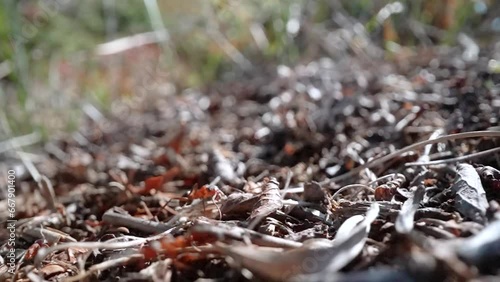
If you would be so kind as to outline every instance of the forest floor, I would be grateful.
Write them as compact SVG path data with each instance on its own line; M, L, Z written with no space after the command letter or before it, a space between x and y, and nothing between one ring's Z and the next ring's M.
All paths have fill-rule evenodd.
M496 281L500 274L500 104L498 63L493 59L498 50L484 49L472 58L466 48L429 48L390 62L347 57L337 61L323 59L295 67L280 66L237 81L214 84L199 91L191 90L179 95L149 96L145 99L115 102L113 114L104 114L92 106L85 106L86 119L80 130L71 135L49 141L39 155L23 153L4 162L5 170L14 169L16 191L15 252L11 251L9 227L0 231L2 265L0 269L1 280L30 281L319 281ZM8 194L1 196L0 219L10 217ZM10 174L1 176L7 186ZM3 221L4 226L11 227L12 221Z

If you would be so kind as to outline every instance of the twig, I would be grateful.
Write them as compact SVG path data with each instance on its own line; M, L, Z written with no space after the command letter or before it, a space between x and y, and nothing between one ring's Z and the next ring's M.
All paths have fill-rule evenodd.
M281 196L283 200L285 195L288 192L290 183L293 176L293 172L289 169L288 168L286 180L284 186L284 188L280 191L282 194Z
M159 43L162 38L168 38L168 30L158 30L151 32L147 32L121 38L97 45L95 49L96 54L100 56L105 56L112 55L120 53L136 48L155 43Z
M431 151L433 144L429 144L424 147L424 152L420 158L418 159L421 160L427 159ZM444 132L443 129L438 129L434 131L429 138L429 140L432 140L437 138Z
M261 180L265 177L269 175L269 170L265 170L263 171L258 175L254 178L253 179L254 182L257 182Z
M285 191L283 190L279 191L283 194L283 196L287 194L303 193L304 191L304 187L302 183L301 185L303 186L299 187L293 187L289 188Z
M402 154L416 149L429 144L437 143L449 140L461 139L479 137L500 137L500 132L496 131L472 131L474 132L469 132L446 135L434 139L421 141L403 148L387 155L373 160L369 162L359 166L344 174L321 182L322 186L323 185L331 183L349 178L354 176L366 168L374 167Z
M498 152L500 152L500 147L496 147L498 148L494 148L480 152L473 153L471 154L453 158L423 162L414 162L406 163L405 166L423 166L436 165L450 163L458 162L471 159L480 157Z
M41 248L38 252L35 258L35 265L40 265L44 258L51 253L56 251L63 250L71 248L94 249L104 249L108 250L129 248L133 247L147 243L151 241L157 240L169 235L172 229L170 229L160 234L150 237L137 239L132 241L120 242L73 242L65 243L49 247L50 248Z
M205 222L200 220L199 222L190 229L191 234L206 235L210 235L214 236L219 239L229 239L242 241L247 237L251 243L262 246L282 248L296 248L302 246L302 243L297 242L263 234L252 230L240 227L234 226L226 226L226 228L219 226L213 225L213 223Z
M48 199L49 207L52 211L56 211L57 202L55 192L52 184L50 180L45 175L41 175L40 179L37 183L39 188L42 189L46 190L47 194L49 195Z
M107 223L112 224L116 226L124 226L128 228L132 228L143 232L152 233L156 233L163 232L173 227L172 226L159 222L152 221L134 217L127 214L124 214L117 211L116 208L112 208L104 213L102 220Z
M38 239L43 238L47 240L49 242L56 243L61 241L72 242L77 242L77 240L72 237L68 234L53 228L45 227L42 226L38 227L26 229L23 233L23 235L25 234L27 235Z
M395 179L398 175L397 173L393 173L391 174L385 175L378 178L372 181L367 184L368 186L372 186L378 184L380 181L388 179Z
M41 136L39 132L34 132L29 134L17 137L12 138L8 140L0 142L0 153L3 153L12 149L16 149L22 147L33 145L41 140Z
M361 188L366 190L372 193L374 193L374 189L366 185L360 184L352 184L343 187L338 190L332 195L332 199L336 199L334 198L339 195L342 192L349 189L356 188Z
M26 168L32 177L35 182L40 183L42 177L41 175L33 163L22 151L18 150L16 151L19 156L20 157L23 164ZM15 145L16 147L18 146L16 145Z

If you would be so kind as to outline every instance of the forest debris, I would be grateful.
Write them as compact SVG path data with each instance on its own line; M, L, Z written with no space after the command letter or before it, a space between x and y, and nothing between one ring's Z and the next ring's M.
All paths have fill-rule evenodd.
M378 203L373 203L367 212L364 219L355 226L352 224L360 219L348 220L348 226L343 228L339 228L339 232L341 229L343 232L337 234L334 240L334 247L336 247L335 254L331 259L326 270L328 272L338 271L339 270L346 265L359 254L362 250L369 232L371 223L378 217L380 209Z
M147 178L144 182L144 188L141 190L141 194L146 194L150 192L151 190L155 189L159 190L164 182L164 177L162 176L155 176L153 177Z
M415 191L413 192L413 196L409 198L405 201L397 218L395 223L395 227L397 232L405 234L409 233L413 229L414 221L414 216L418 208L421 201L422 201L425 194L425 188L423 185L419 185Z
M453 134L445 135L439 137L435 139L425 140L421 141L405 147L389 154L372 160L352 169L348 172L338 176L334 177L323 182L320 184L328 184L334 182L343 180L348 178L354 176L365 169L374 167L401 155L405 153L427 145L432 144L443 142L443 141L477 137L500 137L500 132L492 131L476 131L472 132L465 132Z
M303 200L309 202L318 203L322 201L326 198L326 193L318 182L313 181L305 184L304 187Z
M379 201L390 201L396 193L396 189L397 189L403 185L406 181L406 177L403 175L398 173L393 176L393 179L391 179L387 182L378 186L374 191L375 199Z
M28 228L24 230L23 235L28 235L35 238L40 239L44 238L45 239L50 243L65 242L76 242L78 241L66 233L49 227L36 227L34 228Z
M364 220L364 216L360 215L354 215L346 220L339 228L335 236L334 243L335 244L337 245L346 240L351 234L353 229L360 223Z
M173 227L160 222L158 222L145 220L143 219L131 216L125 211L117 207L114 207L105 212L103 216L103 221L107 223L118 227L123 226L128 228L132 228L143 232L150 233L161 233Z
M486 186L487 191L489 187L490 190L500 193L500 170L497 169L490 166L480 166L482 167L477 167L476 170L480 176Z
M481 183L480 177L474 168L468 164L459 164L457 167L457 175L451 189L455 194L455 205L458 211L467 217L482 224L485 220L486 211L489 205L486 197L486 193Z
M358 201L354 202L350 201L342 200L338 202L339 208L335 207L333 215L336 218L343 218L350 217L357 214L366 213L370 208L373 202L363 201ZM379 210L380 216L384 217L386 216L393 215L397 214L400 209L402 203L396 202L378 201Z
M263 182L264 182L264 186L263 191L260 195L258 200L254 207L254 209L248 219L250 221L256 220L257 222L261 220L272 213L282 208L283 204L279 188L279 184L275 177L265 178Z
M38 251L41 247L47 247L49 246L47 241L43 239L37 239L27 250L25 256L25 260L30 260L34 259Z
M124 256L112 259L96 264L92 265L88 270L71 277L64 281L70 282L77 281L81 281L96 272L100 272L111 268L125 265L131 262L142 258L144 256L141 254L130 254L132 255Z
M231 162L225 157L219 149L213 148L210 154L210 158L211 166L213 167L214 175L220 176L223 182L230 183L239 183L240 181Z
M190 88L180 95L147 96L128 103L113 101L111 113L89 115L91 120L72 138L63 138L47 148L53 163L47 178L54 184L55 210L49 210L35 181L16 174L19 197L29 208L16 211L20 233L27 235L35 229L38 239L47 225L80 242L67 242L57 234L47 233L46 239L19 245L18 258L26 251L25 259L18 262L20 277L38 278L32 264L39 267L56 262L67 270L51 280L75 274L77 280L88 274L92 266L103 266L85 279L120 279L229 280L287 279L292 276L300 281L344 281L359 280L429 281L487 279L483 275L498 272L497 237L491 240L478 233L500 216L499 205L498 139L500 132L492 127L497 124L500 105L497 91L493 87L499 76L484 66L495 53L480 52L477 64L464 62L455 48L448 55L430 46L424 62L418 57L416 71L401 70L400 65L348 56L325 58L286 68L287 75L256 74L255 79L226 82L198 91ZM468 192L451 183L456 173L451 164L473 159L490 205L483 216L483 210L475 211L481 220L471 221L460 216L459 201ZM255 273L255 279L228 266L221 257L244 264ZM349 34L356 25L350 18L340 19L337 12L334 16ZM374 199L378 204L380 216L375 221L362 214L372 211ZM219 177L223 181L221 188L228 198L213 184L201 185ZM286 185L261 180L270 174L281 182L287 175ZM24 154L42 173L45 162L36 162L31 154ZM328 38L342 40L336 32L327 32ZM220 220L207 219L214 216L220 203ZM161 235L144 238L144 234L165 231ZM77 272L70 267L81 261L83 266ZM465 187L470 188L469 179L459 176ZM115 261L124 255L138 255L134 258ZM9 235L0 228L0 237L3 241ZM8 162L4 170L15 169ZM7 215L6 204L0 212ZM450 248L447 242L459 242ZM419 199L425 188L424 201ZM423 53L415 50L415 58ZM5 151L7 157L16 155Z
M458 254L464 259L480 268L485 273L496 273L500 267L500 219L490 224L477 234L464 240L458 241Z
M151 280L155 282L170 281L172 278L172 271L171 267L172 263L172 259L168 258L163 260L151 263L149 266L141 270L140 273L142 275L146 278L150 278Z
M152 241L159 240L167 236L170 236L169 231L165 231L165 232L155 235L149 237L141 238L137 237L129 241L124 241L114 240L116 241L94 242L90 241L86 242L72 242L64 243L47 247L40 248L36 254L34 263L37 267L42 263L44 259L52 253L61 250L67 250L73 248L76 250L77 248L79 252L85 249L101 249L112 250L128 248L136 247L141 245Z
M379 207L375 202L371 207L362 222L358 216L353 220L348 221L347 225L341 230L345 230L335 239L333 245L328 241L311 239L300 248L284 251L253 246L229 246L222 244L217 245L223 253L231 257L241 266L248 269L258 276L275 281L287 281L293 277L300 276L302 281L310 281L309 275L320 275L331 274L336 272L346 265L361 252L370 229L370 225L378 215Z
M339 189L333 194L331 198L334 199L336 199L336 197L346 190L348 190L354 188L358 188L358 190L354 193L353 197L354 196L356 195L363 190L367 191L371 193L374 193L374 190L370 187L366 185L360 184L349 184L351 185L347 185Z
M204 221L198 220L194 226L190 228L190 232L193 238L204 237L209 237L227 242L231 240L243 241L247 237L251 243L261 246L281 248L296 248L302 246L302 243L292 241L259 233L255 231L235 226L231 226L224 224L215 225Z
M485 179L488 180L495 180L500 181L500 170L497 169L490 166L480 166L482 167L477 167L476 170L480 176L480 177Z
M48 264L44 266L39 270L45 279L49 279L54 276L58 274L60 274L66 272L66 269L60 265L58 264Z
M249 213L255 205L259 199L259 195L248 193L233 193L228 196L224 201L221 206L221 211L223 215L244 214Z

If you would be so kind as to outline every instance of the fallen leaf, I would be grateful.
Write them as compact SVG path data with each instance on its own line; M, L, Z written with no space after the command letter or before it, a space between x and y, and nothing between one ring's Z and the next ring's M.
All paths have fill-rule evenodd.
M281 196L279 189L279 184L275 177L268 178L264 178L264 191L260 194L258 202L255 204L254 209L249 218L249 222L257 218L262 219L274 212L282 208L283 204Z
M249 193L233 193L228 196L224 201L221 206L221 211L223 215L244 214L250 212L258 200L260 196Z
M66 272L66 269L63 267L57 264L48 264L41 268L40 271L43 274L44 278L49 278L55 275L60 274Z
M405 234L411 232L414 226L414 216L418 208L420 203L423 199L425 194L425 186L422 185L417 187L412 196L405 201L397 218L395 224L396 231L400 233Z
M468 164L459 164L457 167L457 175L454 182L451 187L451 189L455 194L455 206L460 213L469 218L477 222L481 223L485 221L486 211L489 205L486 197L486 193L483 187L479 176L474 167Z

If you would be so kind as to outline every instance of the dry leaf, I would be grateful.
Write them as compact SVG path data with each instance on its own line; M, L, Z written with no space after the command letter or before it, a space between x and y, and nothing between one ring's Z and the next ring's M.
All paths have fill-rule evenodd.
M275 177L271 177L270 179L266 178L264 180L264 189L260 196L258 201L254 207L254 209L251 214L249 218L250 221L257 218L261 219L278 210L282 208L283 204L281 196L279 189L279 184Z
M413 195L406 200L401 209L395 223L395 227L397 232L405 234L411 232L414 226L414 215L418 208L420 203L423 199L425 194L425 187L420 184L414 192Z
M65 268L57 264L48 264L41 268L40 271L43 274L44 278L49 278L55 275L60 274L65 272L66 270Z
M228 196L224 201L221 206L221 211L223 215L244 214L250 212L258 200L260 196L249 193L233 193Z
M364 216L360 215L354 215L348 219L344 221L344 222L340 227L337 232L335 237L334 242L337 246L339 243L337 242L342 242L346 240L350 235L352 231L358 224L364 220Z
M260 247L243 245L237 246L230 246L218 243L217 245L221 252L231 257L235 262L238 265L249 270L260 277L274 281L287 281L299 278L297 281L308 281L317 275L324 277L331 277L331 275L345 266L360 253L364 245L372 223L379 214L379 209L378 204L374 203L371 207L362 221L360 221L360 217L356 216L352 219L346 221L346 226L342 227L342 231L336 238L334 243L320 239L312 239L300 247L292 250L286 251L276 248L264 248Z
M456 194L455 201L455 206L460 213L469 218L477 222L481 223L485 221L486 210L488 207L488 202L486 197L486 193L481 183L480 177L474 168L468 164L459 164L457 167L457 175L455 180L451 187L452 191Z

